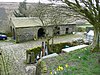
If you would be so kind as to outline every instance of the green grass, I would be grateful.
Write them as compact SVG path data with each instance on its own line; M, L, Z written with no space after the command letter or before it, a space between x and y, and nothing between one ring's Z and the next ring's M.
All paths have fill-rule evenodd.
M59 56L54 58L48 59L43 60L47 63L48 69L48 74L50 75L50 71L51 72L53 73L52 75L100 75L100 62L98 62L98 59L100 59L100 52L98 53L91 53L89 48L86 48L78 50L68 53L62 54ZM63 70L59 71L56 70L58 67L59 66L63 67ZM66 68L65 66L67 63L68 67ZM57 73L55 74L54 74L55 71Z

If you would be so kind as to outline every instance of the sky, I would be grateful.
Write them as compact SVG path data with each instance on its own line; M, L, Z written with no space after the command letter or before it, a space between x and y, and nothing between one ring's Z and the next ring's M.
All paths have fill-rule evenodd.
M0 2L23 2L25 0L0 0ZM46 0L27 0L27 2L35 2L35 3L40 1L41 2L48 3L50 1Z
M26 0L26 2L31 2L38 3L40 1L42 3L52 3L60 5L64 4L60 1L55 2L55 1L50 2L49 0ZM23 2L25 0L0 0L0 2Z
M23 2L25 0L0 0L0 2ZM27 2L39 2L39 0L27 0ZM50 2L47 0L40 0L43 2Z

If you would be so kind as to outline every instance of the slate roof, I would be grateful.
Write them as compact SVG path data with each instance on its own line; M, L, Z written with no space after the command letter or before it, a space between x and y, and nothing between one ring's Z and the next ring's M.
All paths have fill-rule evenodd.
M21 27L29 27L38 26L42 26L42 25L41 21L37 18L27 17L16 17L18 18L13 18L11 19L13 24L16 28Z
M19 28L24 27L30 27L39 26L43 26L39 18L35 17L14 17L12 18L11 18L13 25L17 28L18 28L21 27ZM64 22L65 23L60 24L63 25L67 25L71 23ZM49 26L53 25L54 24L49 24ZM71 25L72 25L73 24L71 24ZM75 24L74 23L74 25L75 25Z

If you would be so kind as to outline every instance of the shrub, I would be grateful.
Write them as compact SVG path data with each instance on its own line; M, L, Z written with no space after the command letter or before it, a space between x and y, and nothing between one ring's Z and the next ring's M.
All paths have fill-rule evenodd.
M50 55L52 53L58 53L58 54L62 52L60 51L64 48L66 47L64 46L68 46L71 47L77 45L77 43L66 42L64 43L60 43L52 45L50 45L51 49L52 50L49 50Z
M41 75L41 72L42 74L47 73L47 66L45 61L41 60L39 60L36 67L36 75Z
M77 31L80 32L84 32L86 29L87 28L77 27Z
M62 49L66 47L64 46L68 46L71 47L77 45L76 43L66 42L65 43L61 43L50 45L50 49L48 50L48 54L56 53L60 54L58 53L61 53ZM36 47L38 48L32 48L27 50L26 53L29 54L32 52L34 52L34 57L36 58L38 54L42 53L41 52L42 47L41 49L41 47Z
M64 46L68 46L71 47L77 45L77 43L73 42L74 43L68 42L64 42L66 43L61 43L50 45L50 47L49 54L54 53L58 53L58 54L62 52L60 51L64 48L66 47ZM41 47L36 47L38 48L33 48L29 49L26 51L27 53L34 52L36 58L37 54L39 54L41 50Z
M36 58L37 54L39 54L41 50L41 47L36 47L38 48L32 48L26 51L26 53L34 52Z

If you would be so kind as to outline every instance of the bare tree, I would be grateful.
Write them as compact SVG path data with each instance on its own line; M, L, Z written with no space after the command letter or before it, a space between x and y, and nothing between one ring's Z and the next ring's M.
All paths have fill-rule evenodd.
M44 27L45 25L46 27L45 20L46 16L45 18L46 15L48 10L48 6L50 5L46 4L43 4L39 2L36 6L34 6L32 13L32 17L36 17L39 18L39 19Z
M40 22L41 21L43 29L44 29L45 35L45 36L47 43L48 48L50 48L49 45L49 41L51 38L52 37L48 37L48 34L46 30L48 25L47 18L48 20L48 16L47 12L48 14L49 5L47 4L43 4L39 2L38 4L34 6L33 4L33 8L31 9L33 9L32 14L31 12L32 17L36 17L39 18Z
M51 38L52 40L52 45L54 41L54 39L53 41L54 35L55 34L58 32L60 32L60 29L57 29L58 25L64 24L65 20L66 22L66 16L65 18L66 14L62 14L62 9L59 8L61 7L50 5L52 4L46 4L38 3L37 7L36 5L35 8L34 8L32 13L34 18L35 17L39 18L39 20L40 20L42 24L44 29L45 29L46 34L45 35L47 41L48 43ZM52 36L48 36L48 31L46 30L49 25L53 25L52 26L53 33Z
M95 51L100 51L100 0L63 0L68 6L77 12L81 15L85 17L85 18L89 23L93 25L94 29L94 40L92 46L92 50Z
M16 16L14 17L29 17L30 13L30 10L27 6L26 0L24 0L24 1L19 3L19 5L18 10L16 10L12 13Z
M48 16L49 14L48 19L49 19L48 24L54 25L52 27L53 31L52 38L52 46L54 42L54 40L53 39L55 35L59 35L60 30L58 26L64 24L66 20L66 15L61 13L63 12L61 11L63 11L61 7L57 6L51 6L51 8L49 10ZM68 15L67 16L68 18Z

